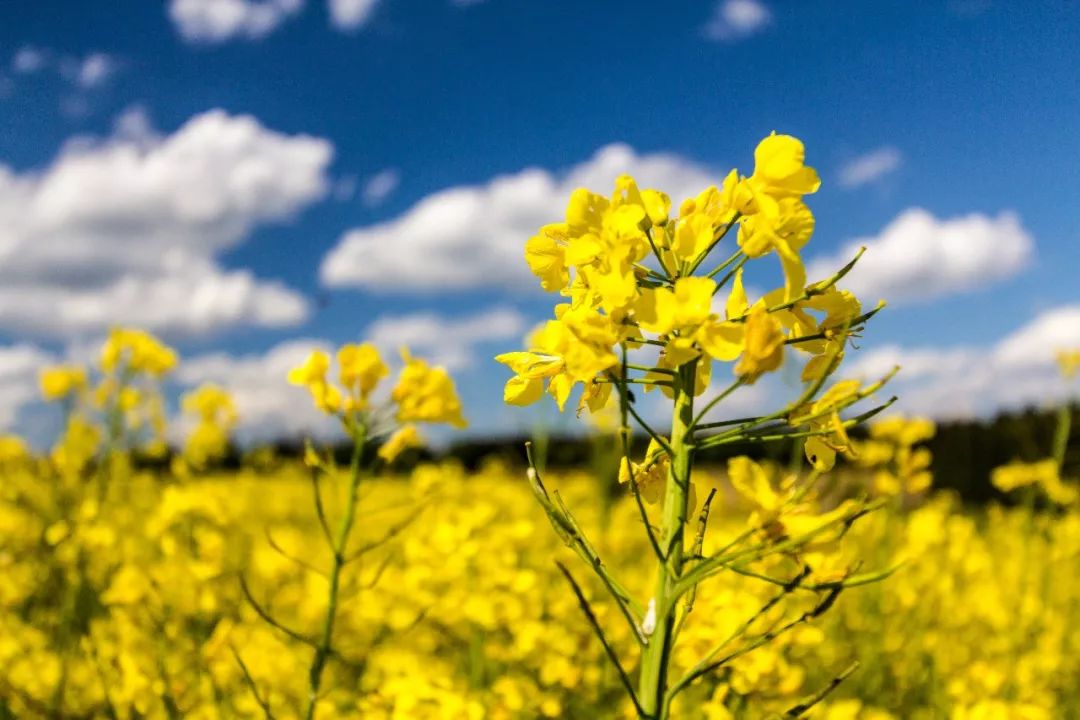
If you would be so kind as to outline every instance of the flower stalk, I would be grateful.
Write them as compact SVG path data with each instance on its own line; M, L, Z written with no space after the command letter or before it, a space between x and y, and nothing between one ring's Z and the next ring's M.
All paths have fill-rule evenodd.
M657 609L656 628L643 651L638 693L644 717L659 720L663 717L663 698L666 690L671 651L675 641L674 633L676 616L675 588L682 573L685 547L684 538L687 515L693 450L689 433L693 419L693 392L695 380L695 362L690 362L680 368L673 385L674 405L670 443L672 454L665 491L660 540L666 561L658 564L658 575L654 597Z
M337 615L341 573L348 560L348 544L355 521L361 480L361 461L367 437L367 429L361 425L352 428L353 450L351 456L347 494L343 515L332 545L332 562L328 579L327 605L322 628L308 674L309 684L305 718L311 720L315 717L317 703L327 660L332 652L333 631Z

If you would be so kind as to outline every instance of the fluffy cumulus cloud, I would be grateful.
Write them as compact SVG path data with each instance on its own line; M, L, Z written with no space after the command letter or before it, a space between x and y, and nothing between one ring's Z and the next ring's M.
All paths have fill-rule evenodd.
M847 375L870 380L879 377L899 364L901 370L891 389L899 395L899 407L907 411L947 418L985 415L1000 410L1059 401L1067 389L1054 361L1057 350L1080 347L1080 305L1070 305L1044 311L1028 323L989 346L962 346L953 348L884 346L860 352L845 369Z
M344 31L356 30L365 25L371 18L379 0L328 0L328 6L331 22L337 29Z
M218 254L245 241L257 226L286 221L328 192L327 169L334 150L327 141L307 136L289 136L266 129L256 119L212 110L191 119L171 136L157 136L142 123L122 122L115 137L99 143L72 143L43 171L19 173L0 165L0 328L41 335L89 334L115 323L134 323L154 330L200 333L240 324L283 326L303 321L309 309L305 298L279 283L261 281L246 270L224 270L216 260Z
M875 237L857 239L845 245L837 255L810 262L808 271L811 278L825 277L852 258L861 246L866 246L866 252L856 267L844 280L843 285L865 299L883 298L890 302L926 301L954 293L967 291L1011 277L1026 267L1034 254L1035 243L1016 214L1007 211L992 217L978 213L943 220L922 209L912 208L901 213Z
M377 319L368 329L366 339L379 347L387 355L396 354L400 347L407 346L415 353L452 370L465 369L475 364L477 346L483 343L520 338L526 327L526 321L520 313L510 308L496 308L460 319L450 319L434 313L421 313L399 316L384 316Z
M873 182L893 172L901 166L902 156L897 147L885 146L856 157L841 168L839 176L839 182L842 187L853 189Z
M358 287L382 291L428 291L496 286L515 289L538 287L523 259L523 243L542 225L562 218L571 190L582 186L609 193L614 179L620 173L631 173L643 187L660 187L670 193L676 203L718 180L708 169L675 155L662 153L642 155L622 143L602 147L591 159L559 174L537 167L498 177L482 185L447 188L424 198L401 216L386 222L348 231L324 259L320 271L322 282L330 287Z
M713 15L703 29L709 39L725 42L731 42L743 39L760 32L772 22L772 14L766 5L759 0L720 0L715 7Z
M37 376L41 369L48 365L56 362L56 358L45 351L30 344L22 343L0 347L0 430L9 431L15 428L19 413L22 408L38 398L38 387Z
M170 0L168 8L169 17L182 37L189 42L202 43L219 43L234 39L259 39L268 35L289 19L299 13L304 5L304 0Z

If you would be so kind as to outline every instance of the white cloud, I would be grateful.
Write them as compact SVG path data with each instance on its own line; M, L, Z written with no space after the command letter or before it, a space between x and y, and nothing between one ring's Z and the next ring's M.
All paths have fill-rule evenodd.
M378 0L327 0L332 24L340 30L345 31L355 30L366 24L371 18Z
M599 150L591 159L559 174L531 167L514 174L496 177L483 185L446 188L421 200L403 215L387 222L348 231L325 257L320 270L322 282L331 287L361 287L384 291L467 289L484 286L538 288L523 259L523 244L540 226L563 217L566 201L573 189L582 186L609 193L616 176L629 171L643 187L660 187L671 193L675 204L718 180L708 169L675 155L663 153L640 155L624 144L611 144Z
M17 51L12 59L11 67L14 72L21 74L30 74L38 71L44 68L49 62L49 54L47 50L30 46L24 46Z
M306 389L289 385L286 380L289 369L301 363L314 348L330 351L329 344L321 340L297 339L278 344L265 353L235 356L224 353L215 353L187 359L178 367L176 379L183 384L193 386L206 382L218 384L230 392L236 404L240 420L237 435L243 442L251 442L312 436L328 437L338 428L332 420L314 408Z
M704 27L704 33L709 39L727 42L735 41L748 37L761 31L772 22L772 14L766 5L759 0L721 0L716 4L713 16Z
M1058 373L1054 357L1057 350L1080 347L1080 305L1070 305L1043 312L1027 324L989 346L930 347L908 348L890 345L860 352L843 368L846 375L867 380L878 378L896 365L901 366L900 375L882 394L895 393L900 397L898 406L907 411L947 418L976 416L1027 405L1061 401L1066 386Z
M370 207L378 206L383 202L396 190L400 183L401 175L397 169L391 168L382 171L368 179L364 185L362 195L364 204Z
M0 327L41 335L96 332L115 322L133 322L158 331L205 332L237 324L276 326L298 323L307 315L307 300L279 283L259 281L247 270L226 271L216 260L217 254L241 244L261 224L284 222L326 194L329 185L326 170L334 150L328 141L301 135L289 136L266 129L254 118L213 111L194 117L172 135L163 137L124 121L117 136L101 143L73 142L43 171L18 173L0 166Z
M38 399L38 374L43 367L56 362L56 357L32 345L22 343L8 346L0 346L0 430L11 430L15 424L20 410L26 405Z
M252 40L265 37L286 21L300 12L304 5L304 0L171 0L168 8L169 16L183 38L189 42L202 43L220 43L236 38Z
M825 278L850 260L862 245L868 249L858 264L841 284L865 299L883 298L890 302L923 301L991 284L1014 275L1027 266L1034 253L1034 242L1014 212L1003 212L994 217L976 213L941 221L925 210L913 208L901 213L875 237L860 238L846 244L838 254L811 262L807 269L811 278Z
M852 189L872 182L898 169L902 161L902 155L896 147L885 146L856 157L841 169L839 177L839 182L842 187Z
M1072 305L1058 308L1042 313L1031 323L1006 338L995 347L994 354L995 362L1011 368L1020 368L1052 365L1053 355L1057 350L1080 349L1080 305Z
M120 68L120 61L114 56L101 52L92 52L83 57L68 55L60 55L51 49L25 46L18 50L12 59L11 66L13 71L18 74L28 75L48 69L56 72L61 77L81 90L86 91L103 86Z
M87 90L102 86L111 78L118 68L118 62L112 57L103 53L92 53L81 59L69 58L64 60L61 64L61 74L68 80L82 89Z
M400 346L408 346L416 355L424 357L451 370L460 370L474 365L476 360L476 346L482 343L519 337L528 326L521 313L509 308L496 308L479 314L459 319L452 319L432 313L421 313L399 316L384 316L377 319L369 326L365 339L375 344L387 356L396 355Z

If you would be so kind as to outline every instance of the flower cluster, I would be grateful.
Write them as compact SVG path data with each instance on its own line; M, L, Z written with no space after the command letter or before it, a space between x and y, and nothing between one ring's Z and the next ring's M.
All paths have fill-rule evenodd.
M1052 502L1058 505L1074 505L1080 498L1080 488L1074 483L1067 482L1062 479L1058 462L1051 458L1033 462L1025 462L1017 461L995 468L991 476L992 484L1001 492L1008 493L1024 488L1041 491Z
M598 387L619 364L618 344L633 349L648 345L662 348L656 366L659 375L695 360L699 393L707 387L713 361L734 362L734 373L747 384L780 367L788 344L812 356L803 373L806 380L830 374L843 356L843 335L864 320L859 301L850 293L835 288L836 278L808 285L800 252L812 235L815 219L802 198L820 187L816 171L805 165L803 144L793 137L773 134L758 144L754 171L748 178L733 170L719 187L710 187L681 204L676 217L671 217L672 200L660 190L640 189L633 178L620 175L611 198L581 188L572 193L563 222L547 225L525 245L525 259L545 290L562 294L569 301L555 307L555 317L533 334L527 351L506 353L496 357L515 373L505 387L505 401L521 406L538 400L545 386L562 409L576 383L584 384L580 406L596 411L607 402L611 391ZM750 304L741 279L746 261L775 252L785 276L783 286ZM707 272L697 272L735 226L737 250L724 262ZM730 280L732 285L720 309L715 297ZM649 378L669 392L653 373Z
M858 466L875 470L873 483L876 491L884 495L917 494L929 489L932 478L930 470L932 456L925 443L934 437L936 430L935 424L930 419L917 417L907 418L898 414L874 423L870 427L870 438L858 444L858 453L855 459Z
M186 440L181 455L187 467L197 470L203 470L211 463L224 457L227 453L231 434L238 420L236 408L231 396L222 388L212 384L205 384L183 396L181 402L182 410L197 421Z
M330 356L322 350L313 350L302 364L289 371L288 382L307 388L317 408L324 413L338 417L349 433L381 431L380 423L385 419L378 414L387 407L373 407L372 397L381 382L391 372L374 345L365 344L345 344L337 352L339 386L326 379L330 369ZM454 382L444 368L432 366L403 349L401 354L404 365L390 394L389 402L393 409L393 419L399 426L380 448L379 457L391 464L405 449L422 446L423 441L414 423L448 424L458 429L467 426Z
M61 365L45 368L39 378L41 395L45 400L63 404L66 430L53 448L52 461L69 477L77 476L96 459L123 463L123 453L130 450L157 457L166 453L166 410L159 384L176 366L178 359L175 351L145 331L129 328L113 328L101 348L94 371L83 366Z

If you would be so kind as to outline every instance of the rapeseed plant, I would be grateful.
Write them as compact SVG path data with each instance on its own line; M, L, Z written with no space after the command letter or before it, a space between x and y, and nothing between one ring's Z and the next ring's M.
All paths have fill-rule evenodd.
M319 410L336 418L352 444L347 492L336 531L331 529L320 488L319 475L335 475L336 468L331 457L321 455L309 444L304 459L311 469L316 513L331 553L327 582L325 609L320 631L313 639L290 629L276 619L254 599L245 581L243 588L247 599L263 619L290 638L310 646L312 657L308 671L308 690L303 716L309 720L317 715L326 665L335 654L334 631L338 618L342 574L348 564L355 563L396 536L408 523L391 528L384 537L354 549L351 544L368 441L387 436L389 422L400 424L379 447L376 458L390 466L405 449L424 445L415 423L446 423L458 428L467 426L453 380L443 368L433 367L402 349L403 368L386 404L374 404L371 397L390 370L373 344L345 344L337 352L339 386L327 379L331 358L321 350L314 350L304 362L289 372L288 382L306 387ZM252 692L262 705L258 690L252 681Z
M619 176L610 199L584 188L572 192L563 222L546 225L525 245L525 259L545 290L567 298L531 339L529 349L496 357L515 373L503 391L506 402L523 406L537 401L546 389L562 411L576 386L582 385L577 412L598 412L613 402L619 407L623 454L619 477L633 495L651 551L656 581L650 598L635 597L605 563L558 492L549 492L534 465L529 468L529 482L558 535L593 568L636 640L638 658L635 683L579 583L565 566L559 566L641 719L658 720L671 716L674 700L697 681L726 671L734 660L828 610L842 589L883 576L855 576L853 566L824 582L804 556L832 543L857 519L875 507L865 497L823 512L816 509L813 487L818 475L831 469L838 454L855 454L846 430L882 410L883 405L848 420L841 413L877 391L888 378L866 387L855 381L841 381L822 391L842 360L848 341L881 306L865 314L857 297L836 287L858 257L831 277L809 284L800 254L813 233L814 217L803 199L821 185L798 139L773 133L756 147L754 172L746 177L733 170L722 182L683 202L673 218L671 199L660 190L640 189L631 176ZM794 620L755 634L749 625L708 651L680 676L673 676L673 654L701 583L723 571L754 575L791 593L797 588L817 595L817 601ZM814 473L802 483L795 475L776 483L750 460L731 465L734 486L755 505L747 531L711 555L702 552L713 495L706 497L695 529L696 487L692 471L695 451L734 443L763 442L801 438ZM708 421L708 414L732 394L780 368L789 346L809 356L801 374L806 386L797 399L773 413L727 421ZM751 304L742 281L747 262L771 254L778 257L784 284ZM631 388L636 384L646 392L659 388L671 402L670 431L655 430ZM697 409L694 398L710 393L714 362L733 363L733 380ZM651 440L642 462L632 460L630 418ZM735 228L736 249L713 268L706 264ZM755 569L786 558L796 571L784 578ZM660 505L658 527L645 505ZM801 715L822 697L791 711Z

